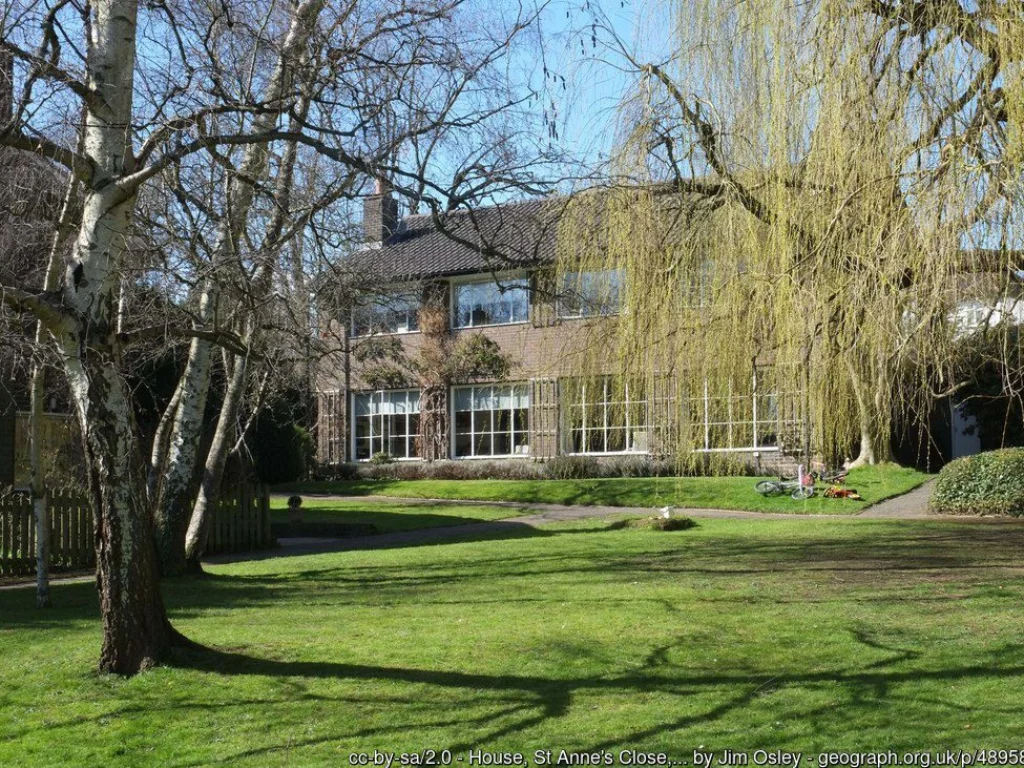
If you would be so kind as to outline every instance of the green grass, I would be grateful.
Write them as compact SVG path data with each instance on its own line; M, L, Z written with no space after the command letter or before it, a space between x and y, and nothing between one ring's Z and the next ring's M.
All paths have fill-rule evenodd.
M384 533L467 524L518 516L525 513L519 508L510 507L440 504L412 504L400 502L358 501L307 498L303 499L303 520L307 523L336 523L373 525L379 533ZM283 496L276 496L271 499L271 522L288 522L287 498Z
M712 508L761 512L781 512L811 514L853 514L871 504L913 489L932 476L892 464L854 470L850 474L847 485L858 490L864 501L826 499L820 493L806 501L795 501L787 496L764 498L753 490L758 478L740 477L619 478L584 480L365 480L348 482L287 484L274 489L283 493L329 493L354 496L373 495L428 499L495 501L647 507L659 507L671 504L684 508Z
M1024 650L1019 609L1024 599L1024 524L915 523L833 518L793 520L709 520L684 533L610 529L596 522L467 543L281 559L212 568L210 579L168 582L164 590L174 623L189 636L222 652L179 655L175 664L126 680L95 675L100 636L92 585L57 586L52 610L35 610L31 590L0 592L0 765L163 766L347 766L352 751L450 749L585 751L640 749L689 760L693 749L879 750L1020 748L1020 714L1024 709Z

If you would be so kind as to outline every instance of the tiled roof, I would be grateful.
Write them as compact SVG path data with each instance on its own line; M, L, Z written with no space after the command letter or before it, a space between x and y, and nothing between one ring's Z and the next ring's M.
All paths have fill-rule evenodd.
M390 281L410 280L507 270L554 262L558 213L565 200L539 200L446 214L442 220L446 233L438 230L430 215L407 216L399 225L398 232L378 247L365 249L351 255L344 266L357 278Z

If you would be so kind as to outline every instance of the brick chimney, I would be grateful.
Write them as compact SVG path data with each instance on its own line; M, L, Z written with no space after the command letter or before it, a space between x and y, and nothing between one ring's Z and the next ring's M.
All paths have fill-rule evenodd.
M13 115L13 103L14 99L13 92L14 87L13 78L13 55L8 51L0 49L0 126L4 125L10 121Z
M396 199L392 196L390 188L385 181L378 179L376 183L374 193L364 200L364 210L363 223L365 238L368 243L382 243L396 232L398 224L398 204Z

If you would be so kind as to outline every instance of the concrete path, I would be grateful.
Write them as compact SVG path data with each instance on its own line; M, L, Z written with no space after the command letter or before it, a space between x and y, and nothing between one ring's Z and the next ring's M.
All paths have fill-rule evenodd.
M398 502L413 506L444 504L454 506L495 506L530 512L506 519L368 536L341 538L281 538L277 549L254 552L215 556L204 559L204 563L217 564L336 552L405 547L451 542L466 538L488 537L500 534L529 536L547 523L655 514L655 510L646 507L576 506L536 503L432 499L416 499L382 496L337 496L325 494L305 494L309 497L351 502ZM817 518L853 517L875 519L913 520L928 519L963 522L997 522L995 518L950 517L933 515L928 512L928 502L935 484L933 480L906 494L880 502L852 516L764 513L717 509L678 509L677 514L700 519L730 519L787 520ZM92 576L52 580L53 584L75 583L92 580ZM32 588L33 583L0 586L0 590Z
M860 512L857 516L864 518L907 519L936 518L941 516L930 513L928 504L934 490L935 482L934 479L903 495L888 499L873 505Z

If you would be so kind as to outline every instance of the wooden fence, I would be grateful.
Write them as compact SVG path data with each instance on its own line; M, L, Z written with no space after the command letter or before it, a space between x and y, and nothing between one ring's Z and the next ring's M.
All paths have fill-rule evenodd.
M214 515L206 550L207 554L249 551L271 547L276 543L270 529L269 489L265 486L242 486L225 493ZM55 571L95 567L95 554L91 503L86 495L76 491L50 491L46 493L51 525L51 568ZM0 576L21 576L35 574L36 529L31 498L26 492L0 493Z
M242 485L233 492L222 495L209 532L205 554L215 554L250 551L272 547L277 543L271 531L269 487L264 485L255 486Z
M92 510L88 498L82 494L70 490L48 491L46 497L51 522L50 541L51 567L55 570L91 568L95 563ZM31 498L27 493L9 493L0 495L0 575L28 575L35 572L36 529Z

